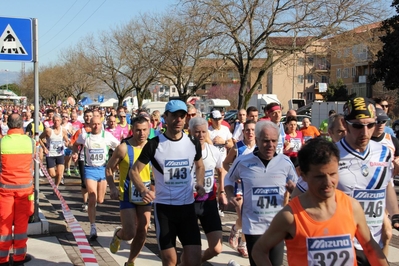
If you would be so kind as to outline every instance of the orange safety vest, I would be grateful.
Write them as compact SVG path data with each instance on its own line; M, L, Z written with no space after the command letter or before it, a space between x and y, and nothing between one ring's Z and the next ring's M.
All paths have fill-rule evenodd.
M0 189L31 189L33 186L33 166L34 168L33 160L35 143L33 139L23 133L23 129L10 129L7 135L0 140Z
M311 218L303 208L300 203L299 198L295 197L289 204L293 212L296 230L296 235L291 239L285 239L287 250L288 265L308 265L308 257L310 253L307 238L318 238L324 239L328 238L333 239L345 235L347 236L345 241L351 246L347 249L351 249L355 255L353 240L357 227L354 220L351 201L349 197L342 192L336 189L335 194L337 204L335 213L329 220L323 221L316 221ZM313 240L320 242L315 245L321 248L324 240ZM318 258L322 258L324 254L319 254ZM358 265L355 258L353 265ZM343 240L336 240L337 243ZM349 263L344 265L350 265Z

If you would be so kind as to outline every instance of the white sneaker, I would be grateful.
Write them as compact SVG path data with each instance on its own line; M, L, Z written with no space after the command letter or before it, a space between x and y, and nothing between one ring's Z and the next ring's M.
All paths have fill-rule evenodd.
M60 184L64 185L65 184L64 181L64 177L61 177L61 179Z
M82 204L82 210L83 212L87 212L88 210L88 205L89 204L86 203Z
M97 239L97 231L95 226L92 226L90 232L89 240L90 238L90 240L94 240Z
M220 217L224 217L224 212L220 210L217 211L219 211L219 215Z
M39 170L39 175L40 177L44 177L44 174L40 168Z
M233 260L230 260L227 265L228 266L239 266L241 265Z

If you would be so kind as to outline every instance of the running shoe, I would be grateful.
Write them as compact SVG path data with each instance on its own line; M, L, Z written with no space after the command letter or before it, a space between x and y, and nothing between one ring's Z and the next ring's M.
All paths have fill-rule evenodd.
M64 177L61 177L61 179L60 184L64 185L65 184L64 179Z
M69 168L66 173L68 177L69 176L70 177L71 176L71 172Z
M218 210L219 214L220 217L224 217L224 212L220 210Z
M44 177L44 174L40 168L39 170L39 175L40 177Z
M88 210L88 205L89 204L86 203L82 204L82 210L83 212L87 212Z
M134 266L134 262L125 262L124 266Z
M76 168L75 167L74 173L78 176L79 176L79 170Z
M123 228L119 227L116 227L114 231L114 233L110 243L109 248L111 252L111 253L116 254L120 247L120 240L117 235L117 233Z
M231 248L236 249L237 249L238 245L239 237L239 231L237 230L235 230L235 225L233 225L233 227L231 229L229 239L229 244Z
M95 226L92 226L90 232L89 240L90 238L90 240L94 240L97 239L97 231Z
M227 265L228 266L240 266L240 264L233 260L230 260Z
M242 257L247 258L248 258L248 253L247 249L246 242L241 242L239 246L238 244L237 250L240 254Z

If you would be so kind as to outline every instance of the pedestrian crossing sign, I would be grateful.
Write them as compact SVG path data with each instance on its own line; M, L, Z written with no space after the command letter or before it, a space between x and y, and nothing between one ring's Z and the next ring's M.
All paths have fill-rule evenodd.
M0 17L0 60L13 61L32 61L33 57L32 52L33 41L32 40L32 19L6 18Z

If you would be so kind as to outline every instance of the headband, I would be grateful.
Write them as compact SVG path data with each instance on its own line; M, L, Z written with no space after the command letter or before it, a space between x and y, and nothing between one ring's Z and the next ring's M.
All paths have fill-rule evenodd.
M271 107L268 111L267 109L267 113L271 113L277 110L281 110L281 107L278 105Z

